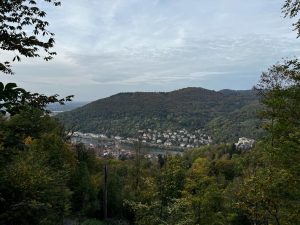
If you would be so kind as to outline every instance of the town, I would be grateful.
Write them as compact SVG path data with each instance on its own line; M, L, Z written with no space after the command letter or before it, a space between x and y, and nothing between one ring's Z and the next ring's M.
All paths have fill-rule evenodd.
M185 129L182 129L178 131L174 131L168 130L163 132L155 130L148 129L146 130L140 130L138 131L140 139L141 139L143 143L149 143L160 146L175 146L183 148L192 148L199 147L203 145L207 145L212 143L212 139L209 135L205 134L204 130L200 129L196 130L193 132L189 132Z
M70 134L72 143L82 143L96 151L99 156L109 156L117 158L131 158L134 151L138 148L142 148L145 152L146 157L151 158L155 157L159 154L181 154L185 149L196 148L204 145L208 145L212 143L212 139L209 135L205 134L203 130L200 129L190 132L185 129L181 129L177 131L166 130L168 131L161 131L148 129L146 130L139 130L136 138L129 137L111 136L109 137L104 134L99 134L76 132Z

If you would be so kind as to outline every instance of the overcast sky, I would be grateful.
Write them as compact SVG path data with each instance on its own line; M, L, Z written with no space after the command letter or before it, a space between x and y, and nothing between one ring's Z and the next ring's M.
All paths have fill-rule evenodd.
M249 89L258 81L260 74L270 66L286 57L293 57L300 54L300 40L296 39L296 32L292 31L292 20L283 18L281 11L282 0L148 0L63 0L61 7L47 9L48 14L47 18L51 25L49 29L56 34L56 50L58 54L52 62L45 62L41 59L24 59L19 63L14 63L13 67L16 73L14 76L2 76L5 82L16 82L21 86L33 91L48 94L57 93L63 95L75 94L77 101L94 100L120 92L135 91L168 91L186 87L202 87L215 90L226 89Z

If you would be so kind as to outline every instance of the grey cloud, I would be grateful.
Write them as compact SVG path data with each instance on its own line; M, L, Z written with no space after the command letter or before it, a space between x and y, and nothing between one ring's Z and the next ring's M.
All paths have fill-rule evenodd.
M79 67L79 71L85 71L91 75L93 81L101 83L122 84L134 83L141 84L160 80L161 82L176 81L180 79L202 79L214 73L225 74L234 74L235 71L245 72L252 71L260 71L284 57L296 55L299 53L299 49L295 48L296 42L263 36L255 35L236 38L188 39L187 38L185 46L170 48L161 48L157 47L151 48L127 48L95 55L84 55L70 54L69 56Z
M73 93L84 98L97 98L121 91L152 90L170 90L181 87L198 85L210 88L249 88L255 83L261 72L284 57L292 57L299 54L300 49L294 33L290 29L291 22L281 18L280 7L283 1L279 0L266 1L256 0L247 1L237 0L197 1L193 0L152 0L90 0L66 0L59 10L50 10L48 14L52 29L56 34L56 50L59 55L50 63L33 60L25 60L14 66L18 75L12 78L5 78L6 81L15 81L41 92L51 92Z

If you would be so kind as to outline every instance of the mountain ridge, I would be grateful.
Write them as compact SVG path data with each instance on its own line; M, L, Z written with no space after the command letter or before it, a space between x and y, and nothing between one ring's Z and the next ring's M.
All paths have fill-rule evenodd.
M136 136L138 129L150 129L165 130L169 129L174 130L184 128L189 130L198 129L205 129L214 137L218 137L215 141L232 141L242 135L255 138L262 132L255 133L250 131L258 126L259 120L256 116L256 111L260 106L258 99L253 90L223 90L217 91L196 87L189 87L168 92L133 92L119 93L103 99L99 99L81 107L68 112L62 113L57 116L68 128L72 128L84 132L101 133L109 135L118 135L132 137ZM235 122L232 114L239 117L240 123L249 125L238 127L236 132L230 131L226 131L226 124ZM219 123L225 129L224 139L221 134L215 134L219 121L226 123ZM227 126L233 130L235 126ZM235 135L228 135L235 132ZM250 104L252 106L247 108Z

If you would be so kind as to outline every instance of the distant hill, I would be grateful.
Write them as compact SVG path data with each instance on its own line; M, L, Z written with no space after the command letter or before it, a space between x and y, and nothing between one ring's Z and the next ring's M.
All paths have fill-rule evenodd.
M229 90L214 91L201 88L186 88L170 92L146 92L120 93L107 98L97 100L74 110L68 112L60 113L57 117L64 123L66 127L85 132L100 133L104 133L108 135L119 135L127 137L132 137L136 136L139 129L176 130L184 128L188 130L205 129L213 138L216 142L227 141L236 141L238 137L245 136L251 138L259 138L262 134L262 130L257 128L260 127L260 120L256 117L258 109L261 107L259 103L258 98L252 90L239 91Z
M72 102L67 102L63 105L61 105L58 103L51 104L47 106L47 109L53 112L64 112L72 110L87 104L90 102L82 102L70 101Z

